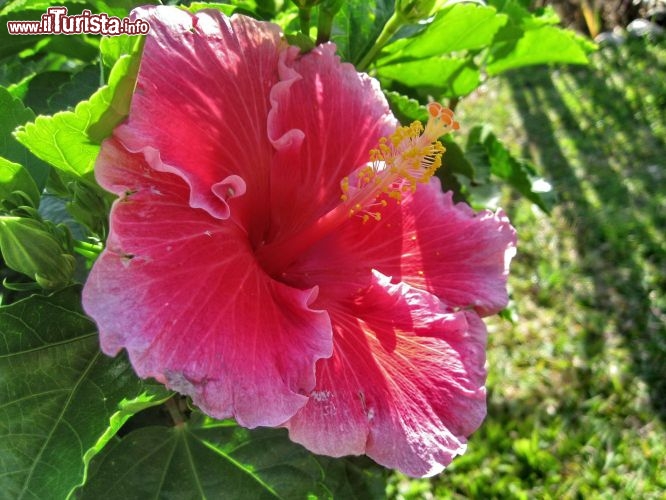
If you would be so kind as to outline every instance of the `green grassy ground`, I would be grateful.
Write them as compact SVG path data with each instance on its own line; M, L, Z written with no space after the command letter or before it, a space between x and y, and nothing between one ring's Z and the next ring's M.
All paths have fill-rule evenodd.
M410 481L397 477L390 488L397 498L664 498L666 487L666 241L666 42L657 46L635 41L620 48L605 48L595 55L589 67L529 69L510 73L461 103L458 115L463 126L487 121L515 152L533 160L553 186L560 200L551 217L509 194L501 201L519 231L519 252L513 266L510 287L516 311L515 325L496 318L490 322L488 419L471 439L466 456L458 458L444 474L431 480Z

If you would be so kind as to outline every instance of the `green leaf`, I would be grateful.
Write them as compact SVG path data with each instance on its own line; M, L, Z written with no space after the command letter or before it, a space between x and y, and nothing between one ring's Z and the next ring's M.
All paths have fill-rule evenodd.
M45 185L49 170L49 167L41 161L29 154L12 136L12 132L17 126L22 125L34 118L34 113L28 108L24 107L23 103L18 99L14 98L5 88L0 87L0 156L1 156L13 162L23 165L32 176L40 192Z
M535 168L527 162L515 158L506 147L487 126L474 126L469 133L466 154L478 171L483 169L484 164L489 165L489 173L504 180L521 194L541 208L544 212L549 213L551 208L548 198L533 188L535 177Z
M60 170L72 176L93 182L92 173L95 159L99 151L99 145L90 141L86 133L87 128L101 115L104 104L101 94L105 89L94 94L89 101L85 101L78 104L74 111L64 111L51 116L38 116L36 120L17 130L15 137L33 153L39 158Z
M108 86L101 89L100 93L100 102L96 105L104 111L90 124L87 130L88 137L96 143L100 143L111 134L114 128L128 115L139 69L142 50L146 37L136 37L135 43L130 47L131 52L120 57L116 62L109 76Z
M491 0L487 3L494 7L500 12L507 15L509 19L506 25L501 28L494 40L496 42L508 39L516 39L522 37L522 32L549 25L556 25L560 23L560 19L552 7L531 11L526 8L520 0Z
M394 91L383 91L388 100L392 111L403 125L416 120L423 122L428 121L428 113L425 107L420 104L417 100L413 99Z
M31 176L24 167L19 164L10 161L0 156L0 200L6 200L10 198L14 192L21 192L25 194L30 202L32 207L37 208L40 202L40 192Z
M96 37L81 35L68 35L66 36L57 35L48 37L37 44L35 53L55 53L65 55L69 60L74 59L86 62L91 62L97 58L99 47L99 43Z
M335 43L344 60L357 64L370 49L379 35L383 27L392 15L394 3L392 0L347 0L338 12L334 21L331 39Z
M23 100L26 95L31 81L36 75L36 73L31 73L25 76L24 76L18 81L7 86L6 89L15 99Z
M97 90L100 85L100 73L98 65L90 65L84 67L75 73L70 75L67 81L59 86L57 90L48 97L48 106L49 112L55 112L75 107L77 103L85 99Z
M445 169L457 174L462 175L473 181L475 176L475 171L472 164L465 155L464 151L461 147L450 134L448 134L440 139L446 150L443 157L443 165L440 169Z
M381 500L386 499L386 488L387 470L379 466L370 459L364 456L358 457L347 457L338 459L314 455L322 470L323 481L327 491L326 498L335 499L364 500Z
M0 60L10 56L15 56L25 49L32 47L39 41L44 39L45 35L9 35L7 27L7 21L22 21L26 20L37 21L41 19L41 14L45 11L40 11L9 12L6 14L0 14Z
M442 188L443 191L448 192L449 191L453 193L453 199L455 203L462 202L470 203L466 196L466 192L463 186L452 170L445 168L441 168L436 171L436 177L438 177L441 182Z
M196 414L192 421L177 427L145 427L128 434L102 457L80 495L81 500L103 498L108 500L132 498L200 498L249 499L348 498L381 498L383 486L377 487L378 476L340 460L317 457L289 440L284 429L258 429L250 431L227 421L221 422L204 419Z
M128 16L130 11L138 5L165 3L154 0L136 1L138 0L87 0L89 4L93 6L92 12L104 12L110 15L122 18Z
M496 44L492 49L488 58L486 68L489 75L495 75L510 69L531 65L550 63L588 64L587 54L594 46L575 33L553 26L546 25L525 32L519 39Z
M119 58L124 55L132 54L135 50L137 43L140 43L140 37L127 35L119 35L117 36L103 36L100 42L100 51L103 63L108 67L112 68Z
M84 480L87 465L132 413L148 405L156 404L168 396L163 389L138 381L125 357L108 358L99 351L95 325L81 312L79 287L72 287L48 296L33 296L8 306L0 307L0 430L0 490L4 497L13 499L36 498L66 498L72 489Z
M378 77L397 81L409 87L428 87L436 90L440 96L455 97L467 95L479 86L481 77L479 69L470 58L442 57L432 57L415 61L402 62L378 67Z
M384 51L388 56L378 62L379 66L398 59L420 59L433 56L449 54L457 51L482 49L490 45L496 33L507 21L507 16L499 13L492 7L463 3L459 3L445 8L438 12L434 19L426 29L414 37L401 39L387 46Z
M15 134L16 138L38 157L65 173L94 186L95 182L92 174L95 160L99 151L99 144L128 113L132 94L134 89L140 56L136 53L120 57L111 72L108 85L101 88L87 101L80 102L73 111L64 111L51 116L39 116L35 121L20 128Z
M51 111L49 100L53 94L57 93L58 89L69 81L72 76L68 71L45 71L36 74L30 79L24 99L26 105L37 114L43 114Z

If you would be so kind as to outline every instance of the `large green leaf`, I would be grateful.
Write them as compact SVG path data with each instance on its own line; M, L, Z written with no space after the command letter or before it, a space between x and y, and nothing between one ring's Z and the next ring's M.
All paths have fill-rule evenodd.
M419 59L433 56L449 54L457 51L482 49L490 45L496 33L507 21L507 15L499 14L493 7L471 4L458 3L439 11L432 22L426 29L416 36L399 40L387 46L384 52L389 56L379 61L378 65L386 64L392 60L401 59Z
M481 77L479 68L468 58L444 57L431 57L415 61L400 62L379 67L378 72L379 77L396 81L410 87L427 87L435 89L439 96L456 97L467 95L479 86Z
M520 0L490 0L490 4L508 17L508 21L498 32L494 39L486 62L488 73L492 75L514 68L528 65L548 63L565 63L584 64L588 62L586 55L597 48L592 42L572 31L558 28L560 20L553 9L549 7L531 12L521 4Z
M381 498L383 494L381 476L342 460L334 460L313 455L300 446L291 442L283 429L260 429L249 431L229 422L212 421L196 414L192 421L175 427L144 427L130 433L103 455L80 495L81 500L104 498L108 500L134 498L167 498L190 499L210 498L239 499L281 499L332 498L366 499Z
M16 127L34 119L34 113L28 108L24 107L23 103L18 99L14 98L5 88L0 87L0 156L24 166L32 176L39 190L43 189L49 172L49 166L28 153L25 148L14 139L12 132Z
M65 289L50 296L33 296L0 309L0 446L0 490L4 498L18 499L31 498L38 499L65 498L73 488L84 480L86 467L91 459L108 441L130 415L166 396L163 389L145 384L137 379L125 357L108 358L99 351L95 326L80 310L80 291L77 287Z
M504 41L510 39L517 39L522 36L522 32L549 25L559 25L560 19L552 7L541 8L531 11L526 8L521 0L489 0L488 4L494 7L500 12L507 15L509 19L506 25L501 28L494 40L496 42Z
M492 49L488 58L486 68L489 75L495 75L504 71L524 66L549 63L588 64L587 54L594 46L588 41L571 31L548 25L544 25L527 31L518 39L496 44Z
M77 178L87 179L92 183L92 173L95 159L99 151L99 145L90 141L86 133L88 126L101 116L107 101L103 95L108 89L104 88L93 95L90 100L79 103L73 111L64 111L51 116L38 116L35 122L28 124L17 131L15 135L17 139L29 149L36 156L62 171Z
M127 114L138 70L139 54L121 56L116 63L109 77L108 85L101 88L86 101L79 103L73 111L64 111L51 116L40 116L32 123L20 128L15 134L16 138L38 157L47 162L66 174L85 182L95 185L92 175L95 160L99 151L99 144Z

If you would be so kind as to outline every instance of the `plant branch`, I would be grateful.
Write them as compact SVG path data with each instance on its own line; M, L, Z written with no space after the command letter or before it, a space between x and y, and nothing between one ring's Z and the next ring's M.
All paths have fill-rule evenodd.
M361 60L357 66L358 71L366 71L367 69L382 49L404 23L404 20L402 16L395 11L384 26L374 44Z

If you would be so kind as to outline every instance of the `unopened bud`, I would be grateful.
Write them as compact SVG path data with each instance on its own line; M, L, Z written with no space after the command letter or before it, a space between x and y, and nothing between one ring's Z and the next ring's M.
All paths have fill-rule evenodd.
M43 222L30 218L10 216L0 216L0 252L7 266L12 269L28 276L35 280L43 289L54 289L66 285L71 282L75 267L75 258L65 250L63 244Z

